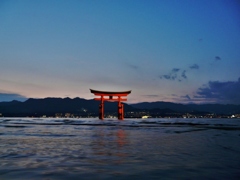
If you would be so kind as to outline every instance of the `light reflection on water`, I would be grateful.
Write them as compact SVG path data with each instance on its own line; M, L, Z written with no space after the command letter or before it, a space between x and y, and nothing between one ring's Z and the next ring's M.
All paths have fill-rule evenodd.
M240 167L240 148L239 144L240 132L240 125L239 120L204 120L192 119L188 120L182 119L169 120L163 119L135 120L127 120L123 121L113 120L100 121L96 119L67 120L61 119L21 119L0 119L0 179L65 179L69 178L74 179L110 179L114 178L123 179L133 178L144 179L148 178L153 179L167 179L171 178L194 179L210 178L217 179L239 179L240 175L239 171Z

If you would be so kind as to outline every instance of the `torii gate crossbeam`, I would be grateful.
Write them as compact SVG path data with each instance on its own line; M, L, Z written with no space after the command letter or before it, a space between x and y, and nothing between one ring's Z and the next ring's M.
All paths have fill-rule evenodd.
M120 102L125 101L127 101L126 96L131 93L131 89L130 91L116 92L102 91L94 90L90 89L90 92L97 96L101 96L93 99L101 101L99 107L99 119L104 119L104 101L117 101L118 103L118 118L119 120L123 120L124 118L124 105ZM125 98L122 98L123 97Z

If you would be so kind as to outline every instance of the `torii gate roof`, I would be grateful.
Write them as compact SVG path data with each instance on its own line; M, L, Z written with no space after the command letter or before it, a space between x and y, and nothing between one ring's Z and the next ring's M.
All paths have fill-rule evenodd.
M118 96L126 96L131 93L131 90L127 91L114 92L112 91L102 91L90 89L91 93L92 93L96 95L100 95L111 96L115 96L113 95Z

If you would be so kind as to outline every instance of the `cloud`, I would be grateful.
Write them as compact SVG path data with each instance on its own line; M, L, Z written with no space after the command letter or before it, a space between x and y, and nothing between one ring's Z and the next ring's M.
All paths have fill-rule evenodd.
M221 60L221 57L217 56L215 56L215 60L217 61Z
M239 77L238 81L229 81L225 82L213 81L209 81L207 86L199 88L197 92L197 96L193 96L196 98L200 98L206 101L219 103L230 104L240 104L240 79Z
M159 76L161 78L159 79L173 80L177 79L178 77L178 72L181 70L178 68L174 68L167 74Z
M173 80L178 80L180 83L183 79L187 79L186 70L184 70L180 71L182 70L178 68L174 68L167 74L159 76L160 79L172 80L175 81Z
M215 60L211 62L210 65L215 65L213 64L218 63L223 59L219 56L215 56L214 59Z
M0 93L0 102L4 102L2 101L8 102L13 100L24 101L27 99L27 98L19 94L9 93Z
M173 68L168 74L160 75L159 78L162 79L171 80L175 81L173 80L178 80L180 82L183 80L188 78L186 74L188 70L197 70L199 69L199 65L198 64L194 64L188 67L188 68L180 70L182 69L178 68Z
M182 78L187 79L186 72L186 70L184 70L181 75Z
M173 67L172 72L177 72L181 70L178 68L174 68Z
M135 70L139 69L139 66L131 64L128 64L126 65L132 69L136 69Z
M143 96L151 98L159 97L159 95L143 95Z
M183 98L189 100L191 100L191 97L188 95L184 95L186 96L180 96Z
M192 69L199 69L199 65L195 64L194 64L188 68Z
M162 77L169 80L175 80L177 76L176 74L171 74L169 75L163 75Z

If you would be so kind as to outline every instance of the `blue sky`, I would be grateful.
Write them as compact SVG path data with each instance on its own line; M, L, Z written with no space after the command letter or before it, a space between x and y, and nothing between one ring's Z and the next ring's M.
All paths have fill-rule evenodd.
M148 101L165 101L183 103L229 103L240 104L240 2L233 0L185 0L181 1L175 0L114 0L85 0L77 1L71 0L67 1L63 0L1 0L0 6L0 101L21 100L28 98L61 97L79 97L89 99L95 97L90 93L89 88L100 90L118 91L125 90L133 90L128 99L129 103Z

